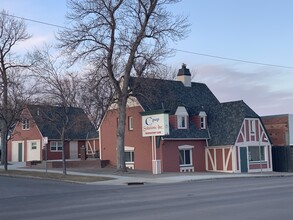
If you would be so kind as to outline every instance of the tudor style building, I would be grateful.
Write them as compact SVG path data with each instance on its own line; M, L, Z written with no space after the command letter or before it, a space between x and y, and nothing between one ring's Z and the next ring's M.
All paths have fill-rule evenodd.
M242 101L220 103L214 95L205 84L191 82L191 75L185 64L178 72L178 80L176 81L148 78L130 78L131 97L128 101L126 130L125 135L125 149L126 163L129 168L152 171L152 144L151 137L142 137L142 125L141 112L163 111L168 110L170 130L168 135L156 138L156 159L160 160L161 172L189 172L208 171L229 172L233 173L268 171L272 171L271 152L271 144L260 118L253 110ZM109 160L111 164L116 165L116 141L117 119L117 109L114 107L109 109L105 115L100 127L100 159Z
M64 119L68 118L68 121L64 131L65 143L65 155L66 159L76 159L80 157L81 149L83 147L87 148L88 153L94 153L98 148L98 133L82 109L71 107L67 108L66 113L64 108L55 106L39 105L28 105L23 111L21 115L22 120L16 124L16 126L8 143L8 160L14 162L40 161L46 159L45 156L49 160L60 160L62 157L62 148L61 135ZM46 146L46 156L43 154L43 150Z

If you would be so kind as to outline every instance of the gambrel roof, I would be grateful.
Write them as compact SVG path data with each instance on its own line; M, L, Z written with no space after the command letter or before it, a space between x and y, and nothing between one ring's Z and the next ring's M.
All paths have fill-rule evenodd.
M68 124L65 130L65 140L85 140L89 139L98 138L98 134L95 128L88 118L87 116L81 108L71 107L66 108L57 106L39 105L28 105L27 108L31 114L32 118L38 127L43 137L48 137L49 140L60 140L60 133L62 129L63 125L66 121L66 116L68 116Z
M197 115L202 111L206 112L207 116L207 129L197 129L194 123L189 122L189 129L177 129L170 126L170 135L164 137L164 138L185 139L208 139L210 146L230 145L234 145L242 124L245 118L260 118L247 104L242 101L220 103L213 93L211 91L205 84L192 82L191 87L187 87L180 81L144 78L131 78L129 86L132 92L132 95L137 98L138 101L144 110L147 111L162 109L166 109L170 111L170 115L174 115L178 106L184 106L191 117Z

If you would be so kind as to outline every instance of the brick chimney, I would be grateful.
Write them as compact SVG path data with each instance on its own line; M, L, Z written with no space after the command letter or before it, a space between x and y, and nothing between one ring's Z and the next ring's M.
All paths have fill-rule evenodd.
M190 87L191 87L191 75L189 69L186 68L186 64L182 64L182 68L180 69L179 70L177 76L177 80L182 82L185 85L183 86Z

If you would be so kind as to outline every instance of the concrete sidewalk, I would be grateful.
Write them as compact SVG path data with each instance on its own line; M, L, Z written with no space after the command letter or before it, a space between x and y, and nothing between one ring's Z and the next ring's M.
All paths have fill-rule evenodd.
M67 173L71 175L94 176L100 176L114 178L111 180L89 183L87 184L98 185L128 185L151 184L162 184L184 182L190 181L207 180L217 179L232 178L274 177L293 176L293 173L283 172L255 173L240 173L238 174L205 172L187 173L166 173L155 175L149 172L132 170L126 173L122 173L118 172L114 169L104 168L100 169L94 168L87 168L89 169L81 168L68 168ZM45 169L26 167L26 163L18 162L16 163L11 163L7 166L9 170L21 170L26 171L45 172ZM55 173L62 173L62 169L49 169L48 172ZM0 169L3 169L3 166L0 166Z

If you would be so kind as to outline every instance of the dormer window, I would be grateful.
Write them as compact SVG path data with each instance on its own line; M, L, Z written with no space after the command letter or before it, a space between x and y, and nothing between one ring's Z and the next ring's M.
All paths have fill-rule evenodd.
M199 114L200 120L200 129L206 129L206 120L207 116L205 112L203 111L202 110Z
M177 117L177 128L180 129L187 129L188 125L188 114L185 108L186 107L180 106L179 106L176 111L175 114Z
M186 129L187 127L187 116L179 116L181 115L177 116L177 120L178 128L181 129Z

